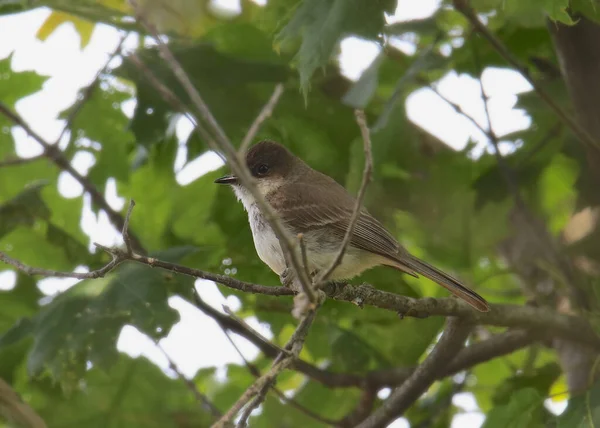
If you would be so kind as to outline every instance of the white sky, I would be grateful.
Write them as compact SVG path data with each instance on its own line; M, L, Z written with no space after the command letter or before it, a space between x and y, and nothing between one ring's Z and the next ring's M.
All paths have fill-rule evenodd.
M58 113L73 103L80 88L89 84L115 48L120 37L117 31L105 25L97 25L89 43L82 52L79 47L79 38L71 24L63 24L43 43L35 38L35 33L51 11L42 8L22 14L0 17L3 39L0 45L0 59L14 52L12 66L15 71L31 70L50 77L41 91L18 102L16 109L35 131L50 141L55 141L65 124L56 118ZM242 362L215 323L182 299L170 298L170 305L180 312L181 319L161 345L186 376L193 376L198 368ZM480 143L483 151L485 138L468 120L458 114L429 90L423 88L407 98L407 111L410 119L453 147L462 149L470 138ZM489 69L484 72L483 83L491 99L490 106L495 131L501 135L529 126L529 119L512 108L516 100L515 94L530 89L526 81L517 74L506 70ZM451 73L440 81L438 88L448 98L459 104L480 122L485 125L485 114L477 80ZM345 74L356 80L378 53L377 45L357 39L346 39L342 44L341 66ZM118 342L118 348L131 355L145 355L169 373L167 361L151 340L132 327L125 327ZM96 216L91 210L87 196L81 225L91 240L107 245L120 244L120 235L109 223L106 215ZM182 167L182 155L176 163L177 179L182 184L189 183L201 175L222 165L217 155L208 154ZM439 4L436 0L400 0L397 14L389 19L396 21L427 17L435 11ZM466 412L455 417L452 427L479 427L484 420L471 394L458 394L453 401ZM240 306L236 298L225 299L212 282L198 280L196 286L202 297L216 309L227 303L234 310ZM13 131L19 155L28 157L41 153L40 147L16 127ZM67 197L79 197L82 191L81 186L64 172L58 183L60 192ZM44 279L39 286L45 294L51 295L72 286L76 280ZM81 173L86 173L94 161L90 154L78 154L72 162ZM117 195L112 181L107 188L107 200L116 209L121 209L125 201ZM247 358L252 360L257 354L256 348L243 339L234 338ZM15 275L5 273L0 276L0 289L12 288ZM248 322L270 338L269 329L250 318ZM176 133L182 138L192 130L183 122ZM226 7L239 8L239 0L220 0ZM393 428L408 427L406 420L400 419L393 424ZM135 103L129 101L123 108L130 116ZM136 39L132 38L125 47L134 48ZM201 344L210 344L210 352L203 348ZM410 44L403 43L402 48L411 50Z

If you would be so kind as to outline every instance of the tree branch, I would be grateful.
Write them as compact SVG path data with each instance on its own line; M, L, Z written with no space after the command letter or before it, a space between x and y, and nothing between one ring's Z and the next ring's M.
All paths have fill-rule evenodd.
M209 412L215 419L220 417L223 415L219 410L198 388L194 382L187 378L185 376L179 369L175 363L158 341L154 341L156 345L168 362L170 369L174 371L177 376L186 386L191 392L195 398L205 411Z
M34 156L28 158L14 157L8 157L0 162L0 168L10 166L16 166L20 165L34 162L40 159L46 158L45 157L45 156L42 152L42 154Z
M447 320L446 328L441 338L432 351L424 361L402 385L394 391L386 401L370 416L360 424L358 428L384 427L395 418L401 415L424 393L443 371L445 362L453 358L462 347L471 330L471 325L462 320L452 317Z
M267 120L272 114L274 108L278 102L284 90L283 84L279 83L276 86L269 100L264 106L259 114L255 119L243 139L238 152L241 156L245 154L249 146L256 136L263 122Z
M584 344L595 349L600 349L600 339L586 319L558 313L546 308L501 304L492 305L490 312L482 313L474 311L465 302L452 298L424 298L416 299L376 289L368 285L357 285L343 284L340 291L339 285L330 285L324 289L327 295L337 300L368 305L421 318L425 316L456 316L477 324L481 324L528 329L541 332L546 332L553 337L560 337ZM210 280L240 291L275 296L286 296L295 295L294 291L286 287L273 287L244 282L225 275L216 274L160 260L155 258L128 252L119 248L108 248L98 244L94 244L99 248L111 254L113 258L105 267L87 273L65 272L30 267L0 251L0 260L29 275L68 277L79 279L92 279L104 276L121 263L129 260L196 278Z
M518 71L522 74L525 79L529 82L537 93L555 113L562 122L568 126L581 142L596 149L600 148L600 142L596 140L558 105L552 98L540 83L537 82L531 75L528 68L519 61L510 51L485 25L479 18L473 9L469 5L467 0L454 0L453 3L456 10L463 14L475 30L485 38L502 57Z
M316 413L302 405L292 398L288 398L280 389L273 385L271 389L278 397L279 399L319 422L329 425L336 425L336 421L324 417ZM255 365L248 361L231 337L227 328L215 319L217 323L234 349L240 357L244 363L244 364L250 373L257 378L261 376L260 371Z
M317 307L312 307L301 321L290 339L283 349L291 351L291 355L287 356L283 353L279 353L275 359L270 370L254 382L224 415L224 416L211 427L216 428L225 428L233 419L242 408L252 399L252 402L244 412L237 427L245 427L247 419L252 411L264 400L266 393L280 373L291 365L298 356L304 344L305 339L309 329L316 315Z

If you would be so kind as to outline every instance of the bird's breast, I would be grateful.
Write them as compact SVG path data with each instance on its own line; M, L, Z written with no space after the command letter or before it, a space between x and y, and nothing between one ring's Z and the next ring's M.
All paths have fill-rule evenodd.
M270 269L279 275L284 271L286 266L284 257L277 237L272 229L255 204L249 206L248 213L249 221L253 237L255 248L259 257L264 263L268 265Z

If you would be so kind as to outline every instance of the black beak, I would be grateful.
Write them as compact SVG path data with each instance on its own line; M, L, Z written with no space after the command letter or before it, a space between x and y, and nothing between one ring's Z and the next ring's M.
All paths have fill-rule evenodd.
M239 183L238 182L238 178L233 175L227 175L222 177L215 180L214 183L221 184L231 185Z

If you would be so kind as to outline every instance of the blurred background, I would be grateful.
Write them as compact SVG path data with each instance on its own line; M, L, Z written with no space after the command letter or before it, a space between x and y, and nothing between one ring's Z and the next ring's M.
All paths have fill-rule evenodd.
M598 150L575 133L529 83L528 76L594 141L600 141L599 81L600 13L594 0L471 1L477 17L527 72L526 77L477 32L452 2L431 0L266 0L137 1L138 12L168 38L169 44L232 141L238 145L278 82L286 91L256 137L278 140L311 165L356 192L360 183L364 159L352 108L365 108L372 131L374 175L364 203L413 254L458 275L492 303L529 304L582 315L596 326L598 266L597 216ZM133 51L159 79L185 101L187 96L156 51L156 43L136 21L133 5L123 0L0 3L0 100L46 142L57 147L79 178L62 165L26 129L0 114L0 250L28 265L52 270L84 272L99 268L111 259L92 244L111 246L123 243L114 215L125 212L128 199L137 200L130 227L146 250L158 258L260 284L278 286L279 280L257 257L244 211L231 191L211 183L226 171L221 157L193 132L193 124L159 95L128 57ZM105 278L93 280L29 277L2 263L0 277L0 376L7 391L0 400L4 426L40 426L35 414L49 427L209 427L213 416L207 404L199 405L193 389L200 391L220 413L226 411L254 380L252 366L264 372L272 362L250 342L225 330L194 303L192 286L206 305L223 314L224 304L274 343L283 345L295 330L291 298L255 295L127 263ZM568 426L584 417L580 401L573 401L569 390L588 388L596 354L556 340L536 343L436 383L392 427ZM394 367L410 367L423 360L441 334L444 318L402 319L390 311L327 300L312 329L300 358L329 371L358 374ZM358 387L332 388L293 370L280 375L276 386L284 395L271 394L249 420L252 427L329 426L349 415L364 396ZM446 297L446 291L432 283L376 268L355 281L413 297ZM503 330L479 325L468 343L483 341ZM382 385L371 405L377 407L391 392Z

